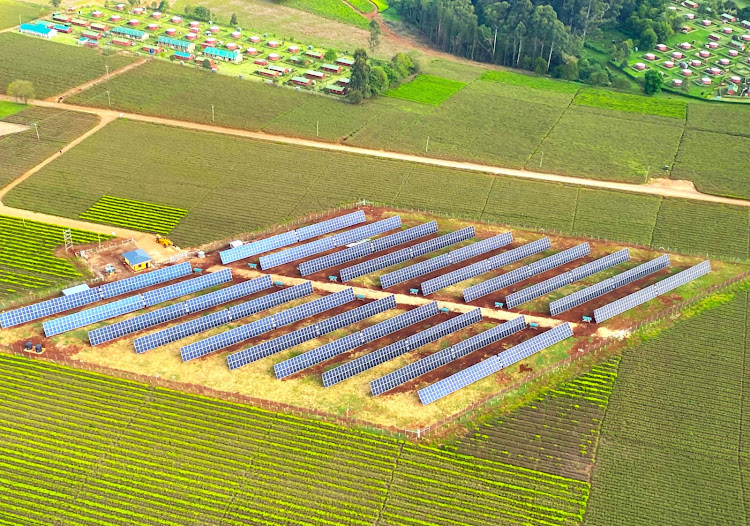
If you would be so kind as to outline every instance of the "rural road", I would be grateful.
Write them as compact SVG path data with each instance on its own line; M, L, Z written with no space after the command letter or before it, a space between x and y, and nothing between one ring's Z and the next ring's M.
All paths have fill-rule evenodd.
M750 207L750 200L724 197L705 194L697 191L690 182L683 182L656 180L649 184L642 185L596 180L539 172L506 168L475 163L448 160L394 152L364 148L244 130L212 125L83 106L36 100L28 102L35 106L70 110L88 113L111 119L122 117L130 120L247 138L251 139L375 157L483 173L500 176L507 176L525 179L576 185L587 187L622 191L666 197L682 198L737 206ZM3 95L2 99L10 100Z

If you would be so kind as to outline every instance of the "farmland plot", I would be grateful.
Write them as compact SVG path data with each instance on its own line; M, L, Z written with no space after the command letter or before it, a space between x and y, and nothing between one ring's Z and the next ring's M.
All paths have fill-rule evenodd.
M638 184L645 183L649 177L657 177L664 166L671 166L678 147L684 123L674 118L639 115L583 106L572 106L565 113L539 147L525 167L530 170L540 170L563 174L574 174L588 178L619 181Z
M729 104L725 105L709 104L689 104L687 112L687 127L697 130L710 131L724 134L750 136L750 108L743 104Z
M625 353L603 425L599 455L593 478L589 513L586 518L586 525L635 526L643 524L720 525L742 524L746 522L742 482L750 473L737 459L748 446L741 442L742 407L748 394L742 364L747 358L748 294L745 289L723 297L726 302L698 316L691 317L638 347Z
M439 105L448 99L466 85L465 83L436 76L430 75L419 75L411 81L386 92L386 96L394 98L398 98L426 104Z
M133 228L137 230L162 234L168 234L189 211L183 209L156 205L135 200L118 198L105 195L90 208L78 217L89 221Z
M5 94L9 83L18 79L31 81L34 85L36 97L41 98L52 96L105 74L105 64L111 72L133 62L134 58L117 55L105 56L92 49L62 45L39 38L33 38L13 33L1 33L0 38L0 93Z
M141 525L158 523L175 525L203 523L366 524L449 524L473 522L478 517L501 517L503 522L577 524L585 510L589 489L586 483L498 462L457 455L323 423L146 386L53 365L0 355L3 377L0 387L0 425L3 429L0 464L8 489L0 497L0 513L24 524L50 523L53 519L69 524ZM46 403L53 396L56 404Z
M672 179L686 179L694 182L698 190L705 193L735 197L743 199L750 199L750 174L746 168L750 163L750 137L716 133L691 129L686 129L671 175Z
M581 189L579 192L573 229L573 233L601 237L608 239L633 242L645 245L651 245L652 233L657 219L661 198L652 196L612 192L603 190ZM603 222L604 217L609 217L609 221Z
M13 0L0 0L0 29L15 26L19 24L19 16L22 22L29 22L40 16L49 10L46 6L23 2L17 2Z
M5 117L3 121L29 126L29 130L0 137L0 187L4 186L59 150L68 143L95 126L99 120L96 116L83 113L66 112L45 108L30 107L18 113ZM33 123L37 123L39 130L39 140L33 127Z

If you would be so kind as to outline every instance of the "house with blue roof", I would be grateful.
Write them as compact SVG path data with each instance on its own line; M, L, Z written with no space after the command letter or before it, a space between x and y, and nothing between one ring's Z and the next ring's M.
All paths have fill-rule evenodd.
M164 36L159 36L156 43L174 50L183 52L192 53L195 48L195 43L187 41Z
M125 262L132 270L136 272L147 269L152 267L152 258L141 248L124 253L123 256Z
M111 29L111 32L116 35L125 36L132 39L142 41L148 39L149 35L148 33L128 27L120 26Z
M19 32L31 35L49 39L55 37L57 34L57 30L53 28L49 28L41 24L24 23L19 26Z
M242 62L243 57L241 53L212 47L208 47L204 49L204 53L207 57L221 60L229 62L238 63Z

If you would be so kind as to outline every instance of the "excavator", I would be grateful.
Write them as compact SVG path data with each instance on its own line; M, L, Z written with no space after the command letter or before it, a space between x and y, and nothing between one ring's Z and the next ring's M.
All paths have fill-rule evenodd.
M155 239L157 243L158 243L165 247L169 247L173 246L173 242L167 238L159 234L157 234Z

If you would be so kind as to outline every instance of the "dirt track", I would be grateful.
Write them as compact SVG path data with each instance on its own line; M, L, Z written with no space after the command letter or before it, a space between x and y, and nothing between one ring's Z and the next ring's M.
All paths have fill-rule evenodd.
M127 65L123 67L104 74L104 75L80 85L74 87L62 93L49 97L44 100L53 102L59 99L63 99L86 90L119 75L144 64L150 60L144 58Z
M393 160L397 160L497 175L599 188L668 197L683 198L708 202L750 207L750 200L723 197L706 194L697 191L691 183L680 183L658 180L649 184L641 185L595 180L547 173L513 169L475 163L454 161L393 152L355 147L338 144L237 129L219 126L96 108L36 100L29 103L36 106L70 110L88 113L111 119L122 117L131 120L248 138L253 139L333 151L351 153ZM7 96L2 99L9 100Z

